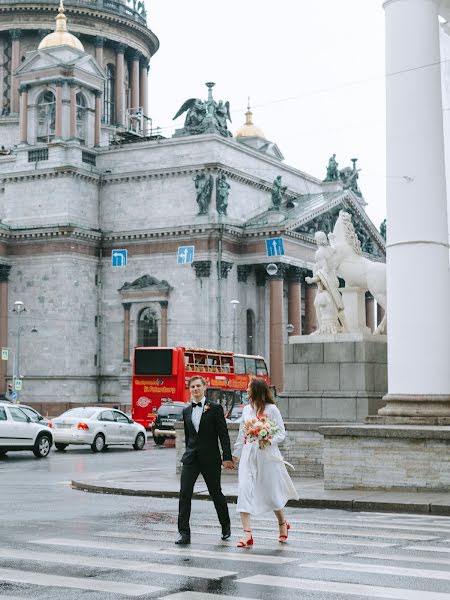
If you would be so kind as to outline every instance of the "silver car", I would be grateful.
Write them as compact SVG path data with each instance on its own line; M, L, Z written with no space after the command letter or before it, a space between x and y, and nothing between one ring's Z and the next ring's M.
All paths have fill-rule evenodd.
M136 450L142 450L146 442L146 429L141 425L136 423L119 410L102 407L81 407L71 409L51 421L55 447L59 450L64 450L70 444L83 445L90 445L93 452L99 452L111 445L130 445Z
M47 457L53 442L52 431L46 426L39 423L33 422L20 406L12 404L8 402L0 402L0 456L4 456L9 451L31 450L37 458L43 458Z

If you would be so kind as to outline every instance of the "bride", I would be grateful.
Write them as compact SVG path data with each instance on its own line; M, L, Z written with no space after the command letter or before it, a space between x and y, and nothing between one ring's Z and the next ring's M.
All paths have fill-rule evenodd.
M237 546L242 548L254 545L251 526L251 516L274 510L279 526L279 543L286 543L290 526L285 519L283 508L289 499L298 499L299 497L284 464L278 445L285 439L286 434L281 414L274 402L271 391L266 381L261 378L253 378L248 387L250 404L244 407L240 429L233 453L234 463L239 459L239 480L237 506L244 532ZM273 434L269 439L255 439L248 433L252 423L258 428L261 420L272 428Z

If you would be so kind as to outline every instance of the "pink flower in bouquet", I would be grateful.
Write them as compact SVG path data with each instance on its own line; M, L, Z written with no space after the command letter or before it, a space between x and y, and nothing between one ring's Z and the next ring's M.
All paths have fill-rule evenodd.
M264 414L256 419L250 420L244 423L244 443L251 442L258 442L260 450L272 444L273 436L280 431L280 427L274 422L268 419L267 415Z

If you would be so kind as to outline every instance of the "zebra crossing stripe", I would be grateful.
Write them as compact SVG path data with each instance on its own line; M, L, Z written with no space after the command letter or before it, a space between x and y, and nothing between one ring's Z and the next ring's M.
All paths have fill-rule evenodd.
M443 580L450 581L450 572L446 571L419 569L415 569L403 567L398 567L383 565L376 565L360 563L348 563L328 561L318 561L313 563L301 563L301 567L336 570L350 572L377 574L390 575L404 577L426 578L436 580Z
M288 557L261 555L253 552L247 554L242 553L237 547L233 553L195 550L188 547L168 549L162 549L155 545L145 544L138 545L129 543L113 544L106 542L94 540L84 540L57 538L52 539L38 540L30 542L35 544L56 545L60 546L79 547L112 550L129 551L165 555L216 558L220 560L229 560L241 562L250 562L276 564L283 564L287 563L298 562L298 557Z
M450 553L450 548L445 547L433 546L407 546L407 547L403 549L422 551L427 552L448 553ZM447 542L447 544L450 540L442 540L443 542Z
M213 594L202 592L188 591L180 592L163 597L164 600L253 600L255 599L234 596Z
M0 557L5 558L36 561L63 564L118 569L124 571L155 572L160 573L208 579L213 580L229 576L237 575L238 572L192 567L185 567L177 565L170 565L157 563L139 562L122 559L118 559L102 557L81 556L77 556L73 554L67 555L55 553L36 552L24 550L6 549L8 550L0 550Z
M450 559L412 556L408 554L376 554L362 553L354 555L357 558L362 558L393 561L400 562L409 562L426 563L438 565L450 565Z
M46 573L39 573L20 570L16 569L0 568L0 581L5 581L19 583L24 583L41 586L50 587L60 587L103 592L116 593L131 596L140 596L156 592L162 592L166 590L161 587L96 579L54 575Z
M353 595L368 598L380 598L388 600L450 600L450 594L438 592L427 592L427 591L398 588L374 586L362 584L345 583L310 579L306 579L263 575L257 575L236 580L236 583L257 585L317 592L328 592L328 593Z

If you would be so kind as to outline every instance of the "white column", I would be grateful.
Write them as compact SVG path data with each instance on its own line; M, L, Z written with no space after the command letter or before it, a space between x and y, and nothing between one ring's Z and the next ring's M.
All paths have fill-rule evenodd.
M388 405L380 414L450 414L450 286L441 84L438 9L438 0L386 0L384 4L386 21L387 159L387 269L388 367L389 389L387 400L410 400L413 411L402 402L391 412ZM405 406L406 412L397 412L400 405ZM425 401L419 410L418 400ZM431 405L439 409L435 413Z

